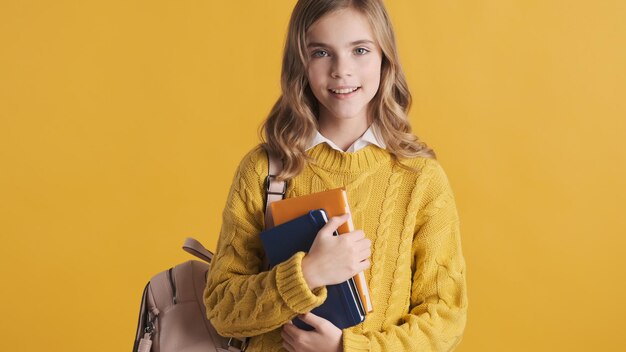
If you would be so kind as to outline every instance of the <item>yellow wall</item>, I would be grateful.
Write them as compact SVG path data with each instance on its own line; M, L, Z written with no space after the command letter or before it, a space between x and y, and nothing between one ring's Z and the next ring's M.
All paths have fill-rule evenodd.
M295 1L28 1L0 1L0 264L1 276L0 351L130 351L142 288L151 275L190 257L179 248L185 236L195 236L214 249L227 190L240 157L256 143L256 130L277 97L281 53L288 17ZM467 330L459 351L612 351L626 349L624 326L626 287L626 217L623 213L626 196L626 147L626 8L624 1L531 1L527 0L443 1L386 0L399 39L399 50L415 100L410 116L417 133L436 149L453 185L458 200L468 272L470 312Z

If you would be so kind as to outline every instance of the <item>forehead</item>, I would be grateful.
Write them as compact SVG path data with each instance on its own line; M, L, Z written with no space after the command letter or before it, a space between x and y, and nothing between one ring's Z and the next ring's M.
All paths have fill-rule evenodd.
M306 36L307 43L317 42L318 43L325 43L332 46L347 46L353 42L363 40L369 40L375 43L375 39L370 25L366 16L358 11L351 8L339 10L326 14L311 25L307 31Z

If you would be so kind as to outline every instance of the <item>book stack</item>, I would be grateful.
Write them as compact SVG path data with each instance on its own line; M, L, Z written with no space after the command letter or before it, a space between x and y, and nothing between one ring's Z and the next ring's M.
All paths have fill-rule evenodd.
M271 212L275 227L261 233L261 238L271 267L290 258L294 254L300 251L308 252L319 230L325 225L329 218L342 215L350 211L345 188L338 188L304 196L284 199L270 204ZM322 305L312 310L312 313L328 320L341 329L347 328L361 323L367 314L373 310L364 274L363 271L354 277L340 284L327 286L327 299ZM354 231L354 227L351 217L347 222L341 225L336 232L336 236ZM305 330L313 330L308 325L296 318L293 322L298 327Z

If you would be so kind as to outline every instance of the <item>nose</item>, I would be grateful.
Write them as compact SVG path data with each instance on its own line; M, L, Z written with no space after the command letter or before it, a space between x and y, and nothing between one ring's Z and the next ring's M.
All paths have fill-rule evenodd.
M332 61L331 72L331 77L336 78L348 77L352 75L352 71L353 69L349 57L345 57L341 55L336 55Z

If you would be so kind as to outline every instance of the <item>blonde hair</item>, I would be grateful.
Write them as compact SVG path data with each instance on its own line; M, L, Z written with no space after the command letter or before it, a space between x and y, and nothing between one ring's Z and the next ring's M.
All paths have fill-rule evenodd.
M382 50L381 76L379 89L368 105L368 114L380 133L392 158L403 168L412 171L418 171L399 162L401 158L423 157L436 158L434 151L413 134L407 116L412 100L397 52L394 33L389 17L381 0L299 0L293 10L289 24L282 63L281 82L282 93L259 130L262 146L283 159L283 169L277 177L280 181L294 177L300 173L307 162L316 163L305 151L311 138L318 128L319 104L308 84L307 74L306 33L310 26L326 14L346 8L352 8L360 12L368 19L376 40Z

